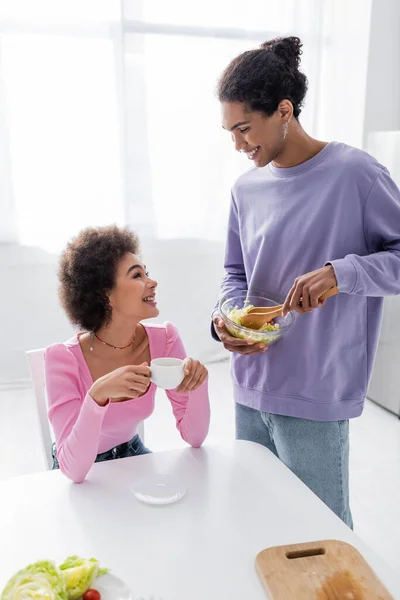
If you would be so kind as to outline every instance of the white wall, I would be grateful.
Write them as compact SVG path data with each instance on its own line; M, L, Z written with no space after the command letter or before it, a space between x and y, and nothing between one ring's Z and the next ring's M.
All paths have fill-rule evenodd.
M373 0L371 22L370 45L366 97L364 132L364 147L367 147L369 133L376 131L400 130L400 0ZM357 111L357 106L348 106L347 111Z
M24 354L25 350L47 346L53 342L65 340L74 333L59 304L57 293L57 256L38 249L9 244L0 244L0 279L1 283L0 306L0 384L28 377L28 370ZM210 333L210 313L217 298L223 270L223 243L197 240L143 241L143 257L151 273L159 282L158 298L161 312L158 321L171 320L179 327L188 354L203 361L219 360L227 356L221 345L212 340Z
M210 331L211 322L210 315L218 298L223 272L224 243L202 240L174 240L142 241L143 259L147 267L159 284L157 293L160 312L157 321L162 322L166 320L174 322L179 329L188 355L205 362L215 361L227 358L228 354L221 345L212 339Z
M369 398L400 416L400 372L398 366L400 362L400 296L384 298L384 310L381 333L368 394ZM396 184L400 187L400 130L395 132L388 131L371 133L368 138L367 151L388 168Z
M70 336L72 331L58 303L57 290L57 257L39 249L19 246L15 244L0 244L0 279L1 283L0 310L0 383L15 380L29 376L24 351L45 346L55 341L65 339Z
M364 132L364 148L389 168L398 185L400 185L400 173L397 167L399 160L393 153L395 146L391 143L383 144L379 135L374 135L373 132L400 131L400 0L373 0L371 23L370 45ZM386 298L381 335L368 394L371 399L399 414L400 408L400 379L398 373L398 367L400 355L400 346L396 324L400 318L400 297ZM356 106L348 109L355 110Z

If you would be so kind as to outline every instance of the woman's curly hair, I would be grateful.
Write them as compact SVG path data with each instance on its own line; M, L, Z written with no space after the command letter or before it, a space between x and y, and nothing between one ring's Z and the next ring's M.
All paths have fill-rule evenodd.
M62 305L72 323L83 330L96 332L100 327L110 323L112 311L107 294L114 288L118 264L126 253L139 254L139 241L137 236L126 228L120 228L113 225L104 227L86 228L70 241L61 256L59 267L59 279L60 283L59 294Z
M290 100L293 106L293 113L295 118L299 117L307 91L308 84L306 76L299 69L302 50L302 43L298 37L275 38L262 44L259 48L245 52L235 58L224 71L219 81L217 91L220 102L243 102L248 110L262 112L270 117L277 109L281 101L285 99Z

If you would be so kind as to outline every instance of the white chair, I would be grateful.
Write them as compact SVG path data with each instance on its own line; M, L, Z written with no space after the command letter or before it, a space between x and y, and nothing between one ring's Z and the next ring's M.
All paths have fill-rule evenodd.
M26 353L28 361L31 378L32 378L41 432L43 447L48 468L51 469L52 463L52 442L53 444L51 429L47 414L47 404L45 386L44 359L44 354L45 348L28 351Z
M48 468L51 469L52 465L52 451L53 437L51 428L47 413L47 402L45 386L44 357L45 348L26 351L30 372L33 384L42 437L43 447ZM138 427L138 434L144 443L144 422L141 422Z

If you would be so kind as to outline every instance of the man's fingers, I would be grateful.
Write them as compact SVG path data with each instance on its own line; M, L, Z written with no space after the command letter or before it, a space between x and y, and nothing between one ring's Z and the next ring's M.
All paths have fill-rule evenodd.
M298 302L301 303L301 306L304 313L309 312L310 308L310 297L309 290L308 286L303 286L301 298L302 299Z
M213 324L220 329L225 329L225 324L221 317L218 315L213 317Z
M296 285L294 292L291 299L290 306L291 310L296 310L299 312L303 312L301 299L303 291L303 286L301 285Z
M225 345L235 346L239 347L241 346L245 347L250 346L254 346L255 342L248 340L244 340L240 338L236 338L230 335L226 328L225 324L220 317L216 316L213 319L213 323L217 334L221 342Z
M243 347L252 346L256 343L250 340L248 341L238 338L234 338L234 337L227 334L223 334L220 338L221 342L225 344L228 344L232 346Z
M319 297L320 295L319 290L319 286L315 286L310 288L310 308L315 309L321 306L319 302Z
M283 305L283 308L282 313L284 317L288 314L287 313L291 310L291 300L295 289L295 285L292 287L287 295L287 296Z
M285 301L283 311L284 317L290 309L302 314L308 313L317 308L321 307L326 303L319 300L320 296L326 291L337 285L337 279L332 265L328 265L320 269L307 273L296 279Z
M264 344L260 344L251 340L245 340L240 338L236 338L230 335L227 330L225 324L217 314L212 320L216 330L216 332L225 349L230 352L243 355L258 354L264 352L269 348Z
M246 342L245 340L231 336L227 330L225 324L220 317L214 317L213 322L215 326L217 334L222 342L229 342L233 344L238 344L246 345L247 343L251 344L254 342Z
M227 329L221 329L217 328L217 334L219 338L223 343L228 342L229 342L236 345L247 345L247 343L245 340L231 336L226 330Z

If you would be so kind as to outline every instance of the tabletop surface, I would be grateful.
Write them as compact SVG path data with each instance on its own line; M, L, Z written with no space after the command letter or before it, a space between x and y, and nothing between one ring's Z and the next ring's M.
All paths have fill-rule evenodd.
M255 570L254 563L257 553L266 547L312 541L336 539L350 543L359 550L395 598L400 599L400 578L284 466L275 456L262 446L244 441L237 441L224 446L206 446L201 449L186 449L159 453L94 464L84 484L73 484L58 471L40 473L10 479L0 483L0 591L13 573L31 562L45 558L60 562L70 554L95 557L130 586L134 599L176 600L265 600L266 596ZM171 473L185 482L187 493L179 502L165 506L153 506L139 502L131 492L136 480L149 473Z

